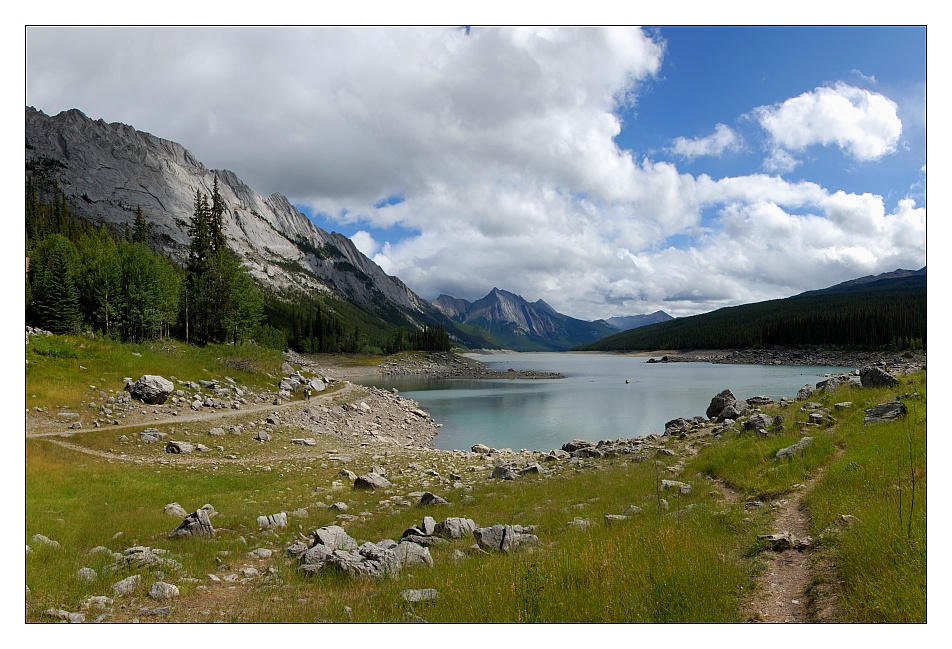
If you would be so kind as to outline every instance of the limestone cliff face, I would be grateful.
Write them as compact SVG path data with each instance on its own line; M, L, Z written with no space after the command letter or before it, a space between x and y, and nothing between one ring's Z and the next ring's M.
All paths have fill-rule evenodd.
M381 268L357 250L349 238L320 229L278 193L265 198L254 191L229 170L209 170L181 145L137 130L127 125L90 119L77 109L69 110L52 117L27 106L26 111L26 160L28 167L55 180L65 194L71 211L94 223L133 224L137 204L150 224L150 243L176 260L184 260L189 241L187 227L193 213L196 190L210 196L216 174L225 204L224 232L229 246L255 278L278 288L291 287L334 294L373 312L395 306L412 320L419 314L432 312L431 307L398 279L387 275Z

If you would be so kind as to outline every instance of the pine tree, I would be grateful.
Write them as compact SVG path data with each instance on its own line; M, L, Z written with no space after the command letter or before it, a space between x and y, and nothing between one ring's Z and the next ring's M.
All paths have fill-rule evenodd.
M148 236L150 227L144 216L140 205L137 204L136 208L135 219L132 234L132 241L139 243L148 244Z
M224 202L219 190L219 183L217 173L214 178L212 196L212 201L209 216L209 225L210 247L212 252L226 249L226 243L223 230Z
M78 331L81 321L79 298L74 276L78 254L74 245L62 235L54 234L46 238L38 247L36 258L31 264L31 293L33 297L35 318L39 326L59 334L74 333Z

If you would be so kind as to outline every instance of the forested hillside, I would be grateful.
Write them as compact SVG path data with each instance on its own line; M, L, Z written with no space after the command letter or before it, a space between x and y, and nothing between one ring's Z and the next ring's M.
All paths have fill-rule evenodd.
M926 278L924 274L915 276L882 280L849 287L838 286L831 289L810 292L788 298L720 309L716 311L639 328L576 348L586 351L685 349L721 349L811 345L866 349L920 349L926 346Z
M63 193L41 165L31 164L27 169L25 224L27 269L25 314L27 324L62 334L88 332L127 342L140 342L171 336L193 343L239 343L251 340L274 348L327 353L381 352L385 349L449 349L449 334L437 322L429 323L418 333L399 328L407 321L401 313L373 315L337 297L260 286L241 266L235 254L227 247L222 231L222 213L227 209L215 182L211 197L196 191L193 213L187 229L191 241L184 266L149 248L150 220L137 205L134 227L119 228L102 223L97 227L71 213Z

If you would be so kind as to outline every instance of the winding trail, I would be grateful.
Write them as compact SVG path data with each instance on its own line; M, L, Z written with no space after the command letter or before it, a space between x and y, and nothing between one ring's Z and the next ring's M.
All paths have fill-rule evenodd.
M758 578L758 583L752 598L747 604L743 612L745 621L768 623L810 623L815 622L810 612L809 591L813 577L810 552L788 549L781 552L765 551L763 555L767 562L767 567ZM773 528L776 532L785 531L800 539L808 537L810 518L802 502L816 478L811 478L805 486L779 501L779 513L774 521Z

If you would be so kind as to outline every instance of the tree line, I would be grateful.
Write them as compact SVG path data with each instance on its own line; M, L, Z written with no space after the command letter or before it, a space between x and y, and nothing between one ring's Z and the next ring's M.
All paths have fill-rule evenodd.
M923 349L926 345L926 294L924 277L913 277L858 287L848 292L815 292L789 298L720 309L713 312L651 325L624 332L577 348L584 350L728 349L773 346L791 347L808 345L877 350Z
M49 177L51 161L44 165L34 162L28 169L26 193L26 317L27 323L62 335L90 331L125 342L140 342L171 336L193 343L240 343L251 340L276 349L293 349L307 353L377 353L410 349L449 350L449 335L440 327L411 332L397 329L339 299L260 288L227 246L222 225L226 208L216 175L210 196L196 190L188 232L190 241L183 266L149 248L150 226L141 206L136 206L133 222L122 227L96 226L71 214L64 193Z

